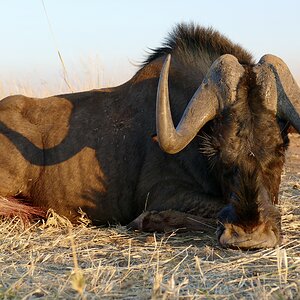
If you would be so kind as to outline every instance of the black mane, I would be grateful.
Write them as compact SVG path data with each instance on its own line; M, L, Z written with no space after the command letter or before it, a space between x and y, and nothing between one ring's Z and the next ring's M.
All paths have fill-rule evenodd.
M203 53L209 54L211 61L213 61L218 57L224 54L230 54L235 56L241 64L252 64L254 63L252 55L239 45L232 42L222 34L210 27L207 28L196 25L192 23L188 24L183 23L177 25L164 41L161 47L150 50L152 51L143 63L144 66L156 59L167 54L171 54L175 52L183 59L190 62L203 56Z

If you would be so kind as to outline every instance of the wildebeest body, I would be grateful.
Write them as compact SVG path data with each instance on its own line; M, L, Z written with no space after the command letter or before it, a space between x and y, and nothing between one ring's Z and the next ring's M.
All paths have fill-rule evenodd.
M21 199L30 199L35 206L52 207L58 212L71 218L78 216L77 210L80 206L96 224L105 224L111 222L127 223L143 211L152 198L162 198L160 206L164 207L165 197L170 197L170 193L177 194L180 189L180 182L185 183L184 191L189 194L191 188L209 193L215 193L216 186L214 182L204 185L207 174L198 168L192 167L195 163L203 165L207 161L197 152L187 149L190 160L180 160L181 153L177 155L178 159L162 152L152 138L155 131L155 92L158 78L134 86L134 93L138 87L142 91L150 90L149 96L144 91L139 98L134 94L132 102L129 91L125 104L123 92L125 87L130 90L131 83L112 91L96 91L52 97L45 99L34 99L21 96L9 97L1 101L1 152L7 154L2 157L1 188L1 196L16 196ZM166 208L180 209L181 203L177 195L172 205L166 204ZM165 181L171 183L170 187L165 186ZM149 115L154 116L153 120Z
M251 55L213 30L181 25L177 28L163 47L156 50L132 79L119 87L57 96L44 99L35 99L18 96L9 97L0 101L0 195L22 199L45 209L51 208L75 221L80 207L95 224L121 223L126 224L136 219L130 226L145 230L174 229L186 224L187 229L203 229L202 220L219 217L218 237L223 245L235 245L228 241L227 232L231 239L231 232L250 237L254 231L260 236L273 236L262 246L275 245L280 239L280 214L273 204L277 202L279 183L284 160L284 152L288 144L287 132L289 121L275 116L261 91L265 88L264 83L258 86L260 73L255 68ZM230 85L230 71L228 84L220 74L227 74L226 63L230 60L235 63L230 56L219 58L226 54L236 58L243 71L237 86L224 101L219 102L218 113L206 124L183 150L173 155L163 152L153 138L157 130L156 121L156 98L158 82L167 53L172 53L172 62L169 74L169 80L172 116L175 124L179 122L186 106L203 80L203 90L217 78L221 84ZM245 243L241 247L250 248L256 245ZM191 216L195 216L197 224L191 224ZM220 100L223 89L216 94Z

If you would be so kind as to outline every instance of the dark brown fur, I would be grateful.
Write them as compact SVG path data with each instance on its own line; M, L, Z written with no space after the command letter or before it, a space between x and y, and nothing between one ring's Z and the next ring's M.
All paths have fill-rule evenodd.
M212 28L208 28L200 27L194 24L178 24L170 34L163 44L163 46L152 50L152 52L144 62L144 66L145 66L158 58L176 52L180 58L188 64L191 64L191 60L195 62L194 68L197 68L203 59L203 54L208 54L212 62L221 55L224 54L230 54L238 58L239 62L242 64L250 64L254 62L251 54L240 46L231 42L229 39Z

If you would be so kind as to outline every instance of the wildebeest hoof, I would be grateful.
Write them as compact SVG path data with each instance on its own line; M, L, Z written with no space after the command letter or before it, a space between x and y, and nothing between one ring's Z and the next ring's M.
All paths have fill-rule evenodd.
M143 227L144 219L152 213L150 211L146 211L141 214L135 219L126 226L128 229L133 230L138 230L142 231L143 229Z

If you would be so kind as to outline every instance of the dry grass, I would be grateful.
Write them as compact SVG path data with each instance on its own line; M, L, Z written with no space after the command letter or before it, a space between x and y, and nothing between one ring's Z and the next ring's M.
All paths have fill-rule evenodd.
M108 228L89 228L84 225L74 227L64 219L51 212L46 223L35 224L25 230L20 220L2 220L0 224L0 299L158 299L300 299L300 293L300 175L299 138L294 138L298 145L294 145L289 156L294 161L289 160L283 178L281 197L283 220L284 242L282 246L276 249L248 252L221 249L216 244L215 237L204 235L200 233L182 234L171 233L162 235L131 232L120 226Z
M8 74L0 73L0 99L10 95L20 94L32 97L45 97L60 94L75 92L80 92L87 90L96 89L115 86L123 83L130 79L137 70L135 67L125 68L125 63L120 62L120 66L116 65L111 67L104 64L98 55L91 55L79 59L78 61L68 61L68 67L69 73L66 73L65 69L58 70L42 71L33 69L32 71Z

